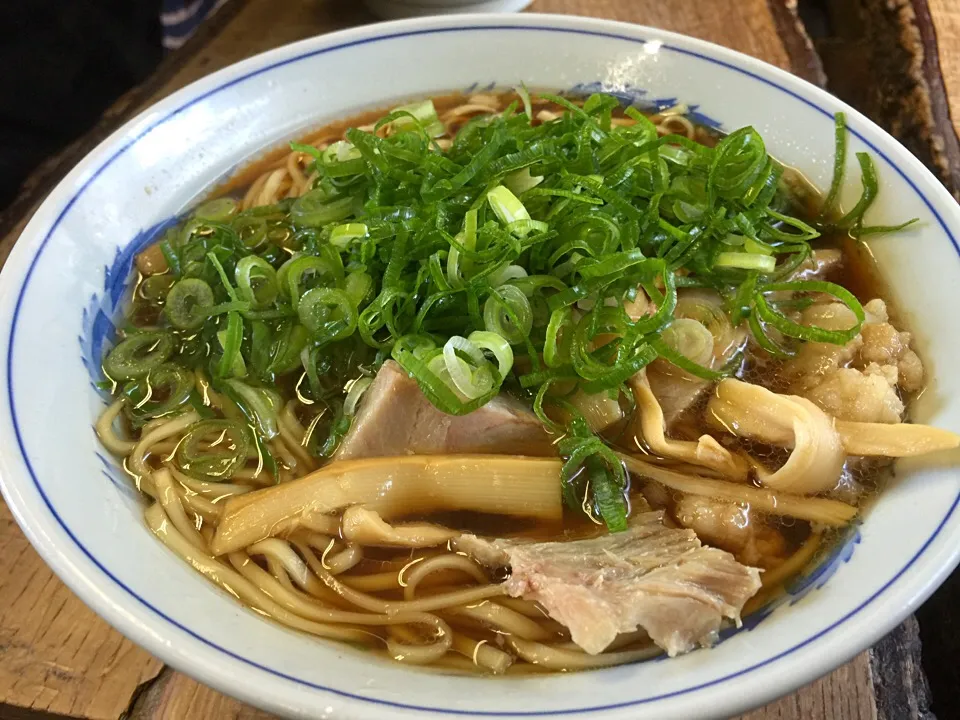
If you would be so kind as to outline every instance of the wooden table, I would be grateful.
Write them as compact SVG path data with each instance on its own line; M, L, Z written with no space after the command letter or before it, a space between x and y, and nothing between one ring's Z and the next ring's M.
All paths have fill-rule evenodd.
M960 151L949 113L960 120L960 46L950 40L960 37L960 4L952 0L810 0L803 3L803 22L791 0L536 0L530 11L592 15L662 27L720 43L781 66L848 99L893 132L933 169L955 194L960 190ZM266 718L270 716L217 693L168 668L111 629L62 585L26 542L4 505L0 502L0 714L0 718L40 718L58 716L89 719L184 720L215 718ZM149 80L116 103L90 133L36 171L21 196L0 219L0 262L4 259L38 202L63 174L110 131L141 108L208 73L263 50L320 33L374 21L368 13L351 0L230 0L184 48L169 56ZM742 717L754 720L932 718L926 680L920 666L918 626L913 617L873 649L794 694ZM949 590L932 601L955 613L957 590ZM956 681L956 670L944 669L946 679ZM952 716L952 710L940 710L942 717Z

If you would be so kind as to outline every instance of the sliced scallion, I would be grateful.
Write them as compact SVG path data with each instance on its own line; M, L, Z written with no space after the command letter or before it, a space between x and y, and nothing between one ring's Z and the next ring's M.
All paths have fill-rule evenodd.
M121 341L108 353L103 362L103 370L109 378L120 381L145 376L170 358L175 349L174 339L168 332L158 331L148 331L135 333Z
M195 329L201 326L209 315L209 311L215 304L214 294L209 284L198 278L184 278L173 285L167 295L164 310L167 318L174 327L185 330Z

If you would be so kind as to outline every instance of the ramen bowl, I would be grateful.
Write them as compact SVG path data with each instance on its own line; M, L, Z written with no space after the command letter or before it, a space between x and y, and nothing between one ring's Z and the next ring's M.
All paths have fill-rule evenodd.
M752 124L762 133L771 154L798 169L821 189L829 185L833 159L833 114L846 112L851 151L869 151L876 161L882 200L870 212L868 222L885 225L916 216L921 221L906 231L868 244L927 364L930 383L913 408L914 420L960 431L960 374L950 369L960 347L960 318L953 310L960 285L960 210L944 188L904 148L863 116L812 85L761 62L711 44L655 29L573 17L484 15L432 18L366 27L307 40L245 61L195 83L149 109L117 131L77 166L48 197L21 236L0 278L0 345L6 377L0 401L0 463L4 496L26 535L66 584L118 630L166 662L219 690L286 717L355 719L491 717L676 718L729 716L793 690L836 667L879 639L924 600L954 568L960 554L960 484L953 457L899 464L897 476L854 530L789 587L785 599L748 617L743 628L724 631L714 649L586 673L493 678L456 675L402 666L377 655L287 631L235 602L167 550L144 527L141 501L117 463L99 445L92 426L104 403L95 385L103 350L126 290L131 259L167 223L215 185L267 150L336 118L414 98L473 88L526 86L582 93L603 89L644 108L688 104L697 119L723 130ZM851 181L842 200L849 208L861 189ZM850 152L848 174L856 178L856 161Z

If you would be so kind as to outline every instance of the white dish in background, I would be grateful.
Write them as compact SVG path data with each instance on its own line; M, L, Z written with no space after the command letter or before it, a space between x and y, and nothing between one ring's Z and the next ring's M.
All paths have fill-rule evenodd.
M914 419L960 431L960 374L954 368L960 345L960 317L954 311L960 279L960 211L950 195L914 157L867 119L817 88L762 62L704 42L654 29L569 16L442 16L359 28L290 45L227 68L180 91L132 120L86 157L50 195L22 234L0 278L0 350L5 361L0 438L3 493L27 536L63 580L92 608L141 646L206 684L274 712L294 717L363 719L496 717L659 718L726 717L790 691L842 663L880 638L929 595L956 565L960 551L959 479L954 469L902 463L897 482L880 497L856 535L831 555L795 599L706 652L589 673L492 679L448 676L415 669L282 629L241 606L165 549L144 527L138 500L94 436L92 424L101 404L87 367L97 365L104 330L123 286L110 282L123 277L134 248L142 246L151 229L191 205L218 181L255 156L324 122L402 100L492 83L564 90L598 83L642 100L687 103L728 130L753 123L774 155L800 169L820 188L829 184L833 152L833 112L846 111L850 133L849 177L858 177L854 151L871 151L876 161L882 196L867 220L884 224L916 216L923 222L902 235L870 243L908 318L935 381L914 408ZM855 179L847 184L844 200L849 205L860 192Z
M496 13L519 12L531 4L533 0L364 0L368 8L383 19L396 19L448 14L471 13Z

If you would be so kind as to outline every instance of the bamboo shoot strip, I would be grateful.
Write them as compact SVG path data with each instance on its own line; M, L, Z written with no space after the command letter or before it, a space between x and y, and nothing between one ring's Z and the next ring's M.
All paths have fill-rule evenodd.
M792 517L831 526L841 526L846 524L857 514L857 508L842 502L825 498L807 497L755 487L740 483L734 483L678 473L646 462L626 453L617 453L630 473L653 480L673 490L723 500L748 503L756 510L774 515Z
M212 544L213 553L219 555L237 550L276 534L280 528L288 532L296 528L304 518L337 512L349 506L362 505L377 512L385 519L440 510L463 510L557 521L562 514L559 478L561 464L559 460L513 456L465 455L461 456L415 456L378 458L334 463L299 479L267 489L229 498Z

